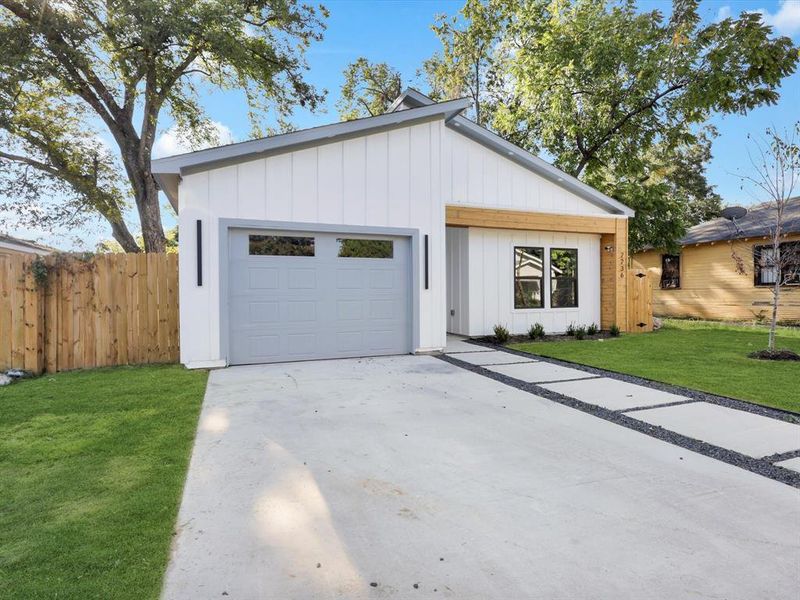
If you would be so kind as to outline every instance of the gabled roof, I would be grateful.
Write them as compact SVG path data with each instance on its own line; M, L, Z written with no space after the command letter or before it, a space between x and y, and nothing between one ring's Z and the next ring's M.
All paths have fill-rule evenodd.
M32 254L45 255L50 254L57 251L55 249L27 240L18 238L3 234L0 234L0 248L4 248L22 252L27 252Z
M496 134L461 115L456 115L446 123L448 127L501 154L543 177L597 206L612 213L632 217L636 214L632 209L559 169L535 155L504 139ZM391 106L390 111L400 112L433 103L432 99L409 87Z
M363 135L385 129L438 117L448 120L471 105L470 99L458 99L445 102L433 103L411 110L399 112L392 112L381 115L326 125L268 137L157 159L152 162L151 170L159 186L166 194L173 206L177 211L178 185L181 175L254 159L267 155L305 146Z
M465 98L438 103L410 87L394 102L386 114L328 125L159 159L152 161L151 170L159 186L166 194L173 206L177 210L178 185L182 175L245 161L298 148L371 133L381 130L432 118L443 117L447 127L489 148L612 214L632 216L636 213L630 208L580 181L543 160L458 114L471 105L471 101Z
M745 216L736 220L736 224L724 218L718 218L697 225L689 229L685 237L680 240L681 245L687 245L729 240L770 236L775 226L776 210L773 203L764 203L749 208ZM782 226L783 233L800 233L800 196L789 200L785 210Z

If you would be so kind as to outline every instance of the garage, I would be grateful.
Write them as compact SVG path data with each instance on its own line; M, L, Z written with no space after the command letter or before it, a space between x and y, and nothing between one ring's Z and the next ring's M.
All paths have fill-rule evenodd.
M243 364L411 353L411 267L409 238L359 234L248 229L229 229L229 364Z

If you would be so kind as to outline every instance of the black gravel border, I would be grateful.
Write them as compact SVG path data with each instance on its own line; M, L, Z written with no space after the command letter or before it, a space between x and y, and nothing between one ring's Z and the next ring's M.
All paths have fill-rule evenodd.
M800 414L791 411L762 406L744 401L670 384L655 381L640 377L607 370L577 363L522 351L500 345L467 339L463 341L476 345L521 356L532 356L537 360L584 371L598 376L615 379L686 397L694 400L706 402L787 422L800 425Z
M595 416L602 419L628 428L683 448L721 461L790 486L800 490L800 473L774 464L766 459L758 459L695 439L677 433L636 419L620 412L589 404L531 383L524 382L458 359L454 355L440 354L437 358L461 368L471 371L515 388ZM615 378L639 384L639 378L628 378L628 375ZM544 361L558 364L573 365L564 361ZM496 347L505 351L531 355L518 351ZM605 372L598 369L588 368L598 372ZM655 390L663 388L651 385ZM674 386L667 386L673 389L681 389Z

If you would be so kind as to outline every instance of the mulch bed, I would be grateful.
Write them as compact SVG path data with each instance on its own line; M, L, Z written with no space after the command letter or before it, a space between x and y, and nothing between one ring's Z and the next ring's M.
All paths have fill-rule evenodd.
M778 349L774 350L761 350L754 352L748 354L748 357L762 360L785 361L800 361L800 355L789 349Z
M577 339L575 335L559 334L550 334L546 335L542 338L531 339L527 334L522 335L511 335L506 344L538 342L554 342L573 341ZM602 331L594 335L585 335L583 340L595 340L613 338L608 331ZM470 339L474 341L485 344L498 344L497 339L493 336L485 336Z

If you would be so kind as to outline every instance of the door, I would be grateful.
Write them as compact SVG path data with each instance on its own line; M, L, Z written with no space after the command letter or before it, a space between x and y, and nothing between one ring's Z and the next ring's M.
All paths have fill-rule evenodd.
M406 353L411 351L411 271L409 238L331 233L231 229L229 236L229 364L243 364Z

